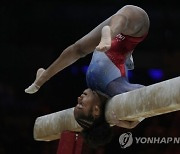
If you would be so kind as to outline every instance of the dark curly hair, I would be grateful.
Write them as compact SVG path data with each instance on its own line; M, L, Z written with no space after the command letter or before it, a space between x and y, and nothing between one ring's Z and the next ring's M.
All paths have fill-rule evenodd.
M98 118L94 118L90 112L88 116L82 116L75 120L78 122L78 123L83 129L81 133L85 141L89 146L90 147L94 149L99 148L97 147L102 146L108 144L111 140L113 136L112 129L109 124L109 123L106 122L105 115L105 107L107 100L108 102L108 97L100 92L97 91L97 93L99 97L101 102L100 109L100 115Z

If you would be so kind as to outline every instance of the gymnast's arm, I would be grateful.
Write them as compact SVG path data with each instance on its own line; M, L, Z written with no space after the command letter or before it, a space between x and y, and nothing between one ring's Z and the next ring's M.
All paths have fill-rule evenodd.
M130 91L144 87L143 85L135 84L133 84L129 83L127 78L125 77L120 77L116 79L111 82L107 85L106 92L112 97L116 95ZM144 118L140 118L136 121L119 120L114 112L112 112L114 118L113 119L113 123L117 126L129 129L131 129L135 127L143 120L144 120Z
M140 122L141 121L119 121L116 123L116 127L117 126L129 129L135 128Z

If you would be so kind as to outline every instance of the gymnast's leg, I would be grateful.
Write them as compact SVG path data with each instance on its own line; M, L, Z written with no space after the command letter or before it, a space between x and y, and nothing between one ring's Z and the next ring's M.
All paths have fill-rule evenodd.
M132 6L130 7L124 7L117 12L117 13L106 20L89 33L79 40L65 49L55 61L45 70L43 72L39 77L35 79L34 83L25 90L25 92L29 93L33 93L37 91L43 84L56 74L76 61L90 53L92 53L96 47L101 51L106 51L111 45L111 38L115 37L118 34L122 32L126 35L137 32L135 27L140 23L144 24L143 23L145 22L140 22L142 19L142 12L138 11L137 7ZM105 40L108 42L103 42L103 40ZM124 12L123 13L124 8L126 8ZM133 9L135 11L132 11L132 7ZM149 28L146 28L146 32L147 30ZM103 32L101 36L101 31ZM107 38L108 39L103 39L103 38ZM126 19L128 19L128 23L127 21ZM139 31L138 34L140 33Z
M83 52L88 53L92 52L96 47L96 50L105 52L106 51L111 48L111 39L115 37L117 35L123 32L124 29L127 24L127 21L125 17L117 12L117 13L112 16L102 23L89 33L88 34L78 41L77 40L76 44L80 45Z
M102 28L101 35L101 40L99 44L96 48L96 50L100 51L104 51L104 52L110 49L111 45L111 41L113 37L114 38L117 34L121 33L125 26L126 26L126 22L127 22L125 17L121 15L120 15L117 14L112 16L110 21L110 25L105 26Z
M147 13L142 9L136 6L128 5L122 8L115 14L111 17L109 24L103 27L101 33L101 40L99 44L96 48L96 50L101 51L107 51L111 46L111 39L115 37L117 35L122 33L122 34L131 36L136 37L140 37L144 35L148 31L149 27L149 19Z

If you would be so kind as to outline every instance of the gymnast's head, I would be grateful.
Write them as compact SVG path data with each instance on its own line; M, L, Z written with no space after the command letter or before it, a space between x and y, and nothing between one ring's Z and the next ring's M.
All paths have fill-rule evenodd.
M99 146L105 145L106 143L110 142L112 135L111 129L109 124L106 122L105 117L105 105L108 99L108 97L100 92L91 90L92 89L87 89L80 95L82 96L78 97L78 103L75 108L74 110L74 114L75 118L78 123L83 129L83 130L81 133L87 143L88 144L92 147L95 148Z

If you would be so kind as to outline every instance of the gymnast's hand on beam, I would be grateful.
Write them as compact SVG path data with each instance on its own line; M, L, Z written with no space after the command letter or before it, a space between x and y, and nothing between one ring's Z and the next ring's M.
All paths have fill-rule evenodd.
M140 118L136 121L131 121L123 120L119 120L114 112L112 112L114 118L112 119L114 120L112 120L115 125L119 127L130 129L135 128L141 121L145 119L145 118L142 117Z
M40 89L40 86L36 84L36 82L45 70L46 69L41 68L39 69L38 70L36 74L36 78L34 82L35 83L31 83L33 84L31 85L27 88L25 90L26 93L32 94L36 92Z
M141 121L123 121L119 120L116 122L116 126L123 127L124 128L131 129L137 126L140 122Z

